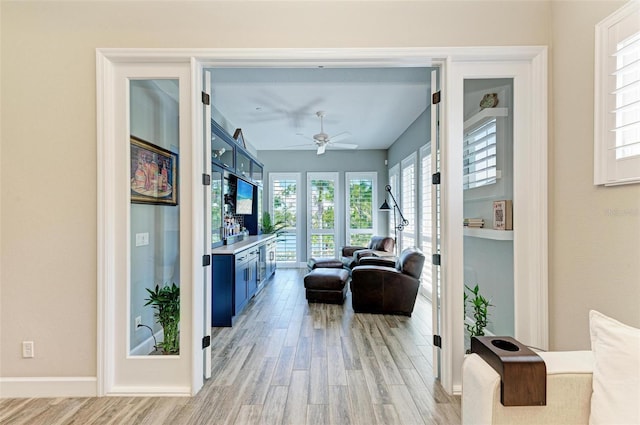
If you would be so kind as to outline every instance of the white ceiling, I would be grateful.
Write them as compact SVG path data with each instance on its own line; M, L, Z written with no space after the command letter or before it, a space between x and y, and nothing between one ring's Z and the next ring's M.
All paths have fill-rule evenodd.
M235 69L225 68L212 69L212 103L225 120L242 130L245 140L258 150L305 149L316 149L312 136L320 131L320 122L315 112L325 111L324 132L331 136L348 131L349 137L341 138L340 143L357 144L359 149L387 149L427 107L430 96L430 71L426 68L339 69L335 68L280 69L270 68Z

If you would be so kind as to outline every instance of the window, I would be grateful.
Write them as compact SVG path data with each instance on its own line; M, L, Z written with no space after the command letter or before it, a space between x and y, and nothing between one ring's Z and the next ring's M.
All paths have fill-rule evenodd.
M432 185L431 179L432 171L431 162L432 158L431 151L431 145L430 143L420 148L420 188L421 192L419 213L420 219L420 248L428 259L433 252L432 239L433 241L432 230L432 199L431 195ZM425 290L429 298L431 298L432 290L432 269L429 265L429 263L425 263L421 277L421 285Z
M308 257L336 257L336 212L337 208L336 201L336 193L338 190L338 173L313 173L311 172L307 174L307 192L308 196L307 207L308 224L307 233L309 239L308 244Z
M640 2L636 1L628 3L596 26L596 70L594 162L594 184L613 185L631 183L640 183Z
M283 223L285 226L277 239L276 254L276 260L279 262L298 262L298 254L297 221L299 205L298 199L299 195L298 191L300 180L300 173L270 173L270 187L271 213L274 223Z
M377 173L373 172L348 172L344 174L347 187L346 198L346 244L356 246L367 246L374 234L374 229L376 229L377 204L375 195L377 191Z
M395 164L392 168L389 169L389 185L393 194L398 202L402 201L401 200L401 194L399 190L399 164ZM387 194L387 200L389 204L392 208L388 215L388 227L391 235L397 236L396 233L394 219L393 202ZM394 239L397 245L399 244L399 240ZM399 246L397 246L397 252L400 253ZM397 216L395 222L398 223L398 218Z
M465 131L463 147L463 189L470 189L496 183L496 118L492 118L477 124Z
M416 231L417 227L416 218L416 179L417 175L416 168L416 154L415 152L401 162L401 210L408 223L400 234L400 251L406 248L416 246Z

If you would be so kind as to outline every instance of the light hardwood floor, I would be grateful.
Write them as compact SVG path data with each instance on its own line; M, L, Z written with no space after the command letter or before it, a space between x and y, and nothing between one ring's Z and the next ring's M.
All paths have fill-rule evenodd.
M0 399L0 425L121 424L263 424L268 425L347 424L460 424L460 398L449 396L434 379L432 374L431 305L419 296L412 317L353 313L349 297L343 306L306 303L302 281L304 270L279 269L231 328L213 328L213 375L194 398L140 397L67 398L53 399Z

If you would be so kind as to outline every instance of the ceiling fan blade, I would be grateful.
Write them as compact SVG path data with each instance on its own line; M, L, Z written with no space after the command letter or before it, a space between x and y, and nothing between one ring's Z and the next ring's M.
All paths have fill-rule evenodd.
M349 132L345 131L337 134L330 137L330 140L332 143L347 139L352 135Z
M330 144L334 147L346 149L357 149L358 145L356 144L335 143L332 143Z
M320 146L319 144L317 151L317 155L321 155L325 153L326 148L326 144L321 144Z
M311 144L307 143L308 144L291 145L286 146L286 148L299 148L303 147L312 148L313 146Z

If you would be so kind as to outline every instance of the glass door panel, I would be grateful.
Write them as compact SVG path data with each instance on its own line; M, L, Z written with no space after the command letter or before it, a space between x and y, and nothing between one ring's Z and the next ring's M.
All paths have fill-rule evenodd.
M180 208L177 202L177 161L179 150L179 80L165 79L139 79L130 81L130 133L131 137L130 158L130 327L129 355L146 355L162 352L175 355L179 353L178 323L180 315L170 315L158 318L156 314L161 308L166 311L165 301L177 294L172 285L180 286ZM153 297L147 290L162 293Z
M309 236L308 253L308 258L315 257L335 257L337 252L336 241L336 201L337 181L338 177L337 173L308 173L307 189L308 197L308 209L307 213L309 218L307 231Z
M464 79L464 120L463 157L463 207L465 223L464 234L464 279L466 299L465 306L465 348L469 348L471 335L497 335L514 336L514 265L513 232L510 222L502 225L498 222L496 206L503 202L509 209L513 198L513 79L509 78L494 79ZM488 308L488 322L485 326L479 318L472 302L480 296L491 304ZM506 216L510 216L511 210L501 212Z
M211 185L210 189L211 193L211 248L223 245L222 231L224 212L223 187L223 171L218 167L212 165L211 180Z

